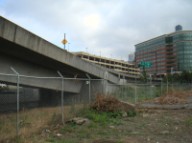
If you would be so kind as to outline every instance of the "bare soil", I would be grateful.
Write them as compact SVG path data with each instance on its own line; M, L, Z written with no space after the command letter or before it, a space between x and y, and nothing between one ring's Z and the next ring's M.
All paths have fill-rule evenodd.
M88 125L74 126L66 125L56 131L63 135L60 137L55 137L50 129L51 133L51 137L54 142L71 143L192 143L192 134L191 136L192 129L192 110L156 110L138 109L138 115L134 117L128 117L116 120L114 123L110 122L109 124L105 124L95 123L91 121ZM49 137L46 141L50 141L50 134Z
M34 116L27 116L31 118L26 121L31 123L31 127L27 124L23 124L21 131L23 131L24 129L25 133L21 132L23 134L18 138L8 138L8 133L6 138L3 136L7 135L2 131L0 135L0 142L13 143L17 142L18 143L192 143L192 110L188 110L184 109L180 110L167 110L136 108L137 115L134 117L126 117L116 118L109 120L105 118L94 115L95 120L90 120L86 124L80 125L72 124L68 124L62 125L59 121L61 118L60 113L58 117L57 114L47 114L49 113L53 113L57 110L48 109L43 119L43 123L39 124L42 126L37 128L36 132L30 132L33 126L32 125L36 125L41 120L32 114L37 114L36 110L27 111ZM118 107L122 108L118 101L110 98L109 102L105 100L100 101L99 103L107 102L110 108L104 106L104 107L99 104L100 109L104 110L112 109ZM111 104L112 101L118 103L118 106ZM3 128L3 124L1 124L1 128ZM40 114L45 113L45 110ZM36 118L32 120L32 117ZM9 129L7 126L7 131ZM132 109L132 107L129 108Z

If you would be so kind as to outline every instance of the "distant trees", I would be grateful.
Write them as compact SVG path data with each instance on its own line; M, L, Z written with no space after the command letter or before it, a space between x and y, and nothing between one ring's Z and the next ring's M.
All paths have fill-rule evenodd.
M163 81L165 82L169 81L167 82L171 83L177 82L182 83L192 83L192 71L183 71L183 72L179 74L178 73L170 74L166 74L168 75L164 76ZM140 80L143 82L148 82L150 79L149 75L147 74L145 68L143 68L143 69L140 76Z
M192 83L192 72L188 71L184 71L180 74L175 74L177 73L170 75L172 74L167 74L169 75L165 76L163 80L166 82L168 79L169 82L173 82L188 83Z

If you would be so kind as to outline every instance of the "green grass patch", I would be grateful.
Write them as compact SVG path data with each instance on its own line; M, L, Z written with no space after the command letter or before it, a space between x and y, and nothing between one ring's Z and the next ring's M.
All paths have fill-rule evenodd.
M132 110L131 110L127 112L128 117L135 117L137 114L137 112Z
M104 125L107 124L111 123L112 124L119 124L120 122L119 118L120 119L121 117L122 119L121 114L120 112L100 112L90 109L86 109L82 110L79 114L79 116L87 118L92 121L96 123Z
M185 121L185 122L187 126L191 126L192 128L192 117L191 117L189 118Z

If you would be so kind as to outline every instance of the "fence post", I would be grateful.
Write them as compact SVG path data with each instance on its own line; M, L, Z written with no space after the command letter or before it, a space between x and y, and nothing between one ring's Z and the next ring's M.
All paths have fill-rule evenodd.
M123 96L121 100L123 100L124 101L126 97L126 87L125 76L123 76L123 92L122 90L123 95L122 93Z
M88 92L89 96L89 105L91 101L91 77L87 74L85 75L88 77L89 81L89 94Z
M135 97L134 95L135 99L135 103L137 102L137 98L136 100L137 94L137 89L136 85L137 87L136 78L135 76L135 86L134 91Z
M64 77L58 70L57 72L61 78L61 107L62 121L63 125L64 123L64 115L63 110L64 112L64 106L63 108L64 104L64 99L63 101L64 95Z
M162 79L160 84L162 85L160 85L161 89L160 88L161 92L160 90L160 96L162 96L163 85L162 84Z
M136 90L136 85L135 83L134 92L135 93L134 95L135 99L134 97L135 100L134 101L136 104L136 93L137 95Z
M103 95L107 95L108 93L108 85L105 79L102 79L103 83L102 89L102 93Z
M17 108L16 121L16 135L19 136L19 107L20 109L19 104L20 90L19 91L20 85L20 76L18 72L12 67L10 67L12 71L16 74L17 78Z
M166 74L166 78L167 82L166 80L167 83L166 90L168 96L169 89L169 85L168 76Z

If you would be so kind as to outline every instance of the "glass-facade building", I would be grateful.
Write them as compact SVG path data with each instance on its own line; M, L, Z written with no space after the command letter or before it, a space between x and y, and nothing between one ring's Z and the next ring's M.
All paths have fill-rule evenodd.
M135 60L137 65L142 61L150 62L152 63L152 67L148 68L146 68L146 70L148 74L159 75L176 72L181 72L185 70L188 71L192 71L192 31L184 31L180 30L172 33L163 35L135 45L136 50L135 51Z

